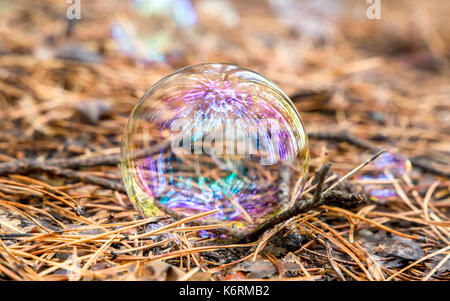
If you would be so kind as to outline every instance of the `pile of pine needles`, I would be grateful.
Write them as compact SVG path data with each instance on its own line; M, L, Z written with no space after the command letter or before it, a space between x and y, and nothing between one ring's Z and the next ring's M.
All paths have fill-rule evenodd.
M65 1L31 1L6 1L0 7L0 216L0 279L11 280L247 280L450 280L450 206L449 71L450 45L448 17L450 8L444 1L395 1L383 2L383 20L366 20L366 6L360 1L340 1L339 13L318 15L321 26L313 35L305 32L308 20L293 25L280 20L266 1L232 1L240 22L233 27L206 9L205 1L194 1L200 19L194 28L180 29L170 19L148 21L146 28L164 33L173 43L162 49L166 57L160 62L148 62L122 52L110 34L111 24L128 23L140 19L127 1L82 1L82 20L67 21ZM121 136L130 111L147 89L159 79L180 67L196 63L217 61L237 64L264 74L287 92L300 112L310 139L310 178L301 197L290 210L268 221L248 235L223 242L200 236L199 232L218 230L218 226L199 223L202 217L216 212L212 211L187 218L168 215L150 218L139 216L126 195L118 168ZM381 149L400 153L411 161L412 171L395 179L363 180L357 175L376 171L371 161ZM367 185L381 185L395 194L390 199L373 199L366 189Z

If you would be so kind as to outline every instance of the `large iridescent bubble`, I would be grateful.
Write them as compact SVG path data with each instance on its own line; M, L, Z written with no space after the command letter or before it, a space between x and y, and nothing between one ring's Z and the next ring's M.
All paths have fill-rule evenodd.
M288 97L272 82L257 73L234 65L224 64L202 64L183 68L162 79L147 92L133 109L123 137L121 167L127 193L137 209L145 216L156 216L162 214L159 208L163 205L182 216L189 216L203 212L219 209L217 213L204 218L205 222L231 225L247 230L287 208L301 192L307 175L309 155L307 137L298 112Z

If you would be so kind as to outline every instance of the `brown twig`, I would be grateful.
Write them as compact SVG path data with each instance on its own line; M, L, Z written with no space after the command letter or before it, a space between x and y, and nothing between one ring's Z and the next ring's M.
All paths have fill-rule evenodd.
M354 136L348 133L340 133L320 132L311 132L307 134L310 139L327 140L329 140L339 142L346 142L349 144L368 150L376 151L378 149L374 145L369 142L365 141Z
M46 172L53 175L70 179L100 186L106 188L118 191L125 194L125 189L122 183L116 182L99 177L85 174L81 172L68 169L61 168L56 166L47 165L43 162L38 162L34 161L32 164L28 165L26 170L18 170L14 173L25 173L31 171L35 171Z
M87 158L53 159L42 161L38 161L26 159L22 160L17 160L10 162L0 163L0 176L11 174L23 174L29 171L41 169L44 166L57 166L63 168L67 168L76 169L84 167L109 166L114 166L120 164L120 154L112 154L114 155L98 156ZM374 146L372 143L363 140L348 133L311 132L307 136L312 139L336 141L339 142L345 142L363 149L374 151L378 151L382 148ZM440 170L417 158L411 158L410 161L413 166L430 173L448 178L450 178L450 173ZM162 146L158 145L147 150L142 151L136 154L136 158L142 157L153 153Z
M27 159L14 161L5 163L0 163L0 176L9 174L18 173L22 174L30 171L42 169L43 167L50 166L56 166L62 168L78 169L84 167L109 166L119 165L121 158L120 154L113 154L111 155L106 155L83 158L78 157L66 159L51 159L43 161L39 161ZM167 143L162 144L158 144L147 149L135 153L133 158L141 158L153 154Z
M297 201L292 207L273 217L254 229L249 233L239 240L239 243L249 242L256 239L267 230L272 228L276 225L285 221L295 216L310 210L321 205L331 202L343 202L347 203L354 202L361 202L361 196L357 194L350 194L340 191L334 191L334 190L323 193L323 183L331 165L330 163L326 163L316 172L317 186L313 198L306 200Z

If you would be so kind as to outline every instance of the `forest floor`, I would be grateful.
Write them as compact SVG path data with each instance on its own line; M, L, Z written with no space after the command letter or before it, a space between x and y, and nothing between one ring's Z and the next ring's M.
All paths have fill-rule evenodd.
M232 6L220 6L219 1L194 1L198 22L187 27L188 10L174 21L171 15L159 10L155 18L145 18L142 11L123 1L81 1L81 20L67 21L67 1L21 1L2 1L0 12L0 279L24 280L228 280L251 279L302 280L450 280L450 191L449 187L450 161L450 64L450 5L443 1L382 1L382 20L368 20L365 1L317 1L302 8L282 6L292 1L232 1ZM201 227L191 224L196 218L171 221L169 216L142 218L134 208L122 186L119 162L121 137L130 112L141 96L158 80L180 67L203 62L228 62L257 71L278 84L291 98L301 115L310 139L310 178L299 203L315 195L315 173L326 161L333 164L325 180L324 189L343 179L335 189L361 195L364 201L353 208L340 203L323 204L276 225L255 239L245 243L220 244L200 236ZM390 162L375 161L343 178L381 149L388 151L382 157ZM157 229L151 226L162 218L169 220L170 226ZM116 34L124 29L134 31L135 35ZM151 39L143 43L140 36Z

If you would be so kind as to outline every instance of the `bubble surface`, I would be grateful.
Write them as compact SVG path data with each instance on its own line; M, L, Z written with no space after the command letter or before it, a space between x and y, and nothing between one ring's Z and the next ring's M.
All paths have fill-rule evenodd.
M246 229L251 228L287 208L295 195L302 191L307 174L309 155L307 136L298 112L288 97L272 82L257 73L234 65L224 64L202 64L183 68L160 80L145 94L132 111L123 136L121 159L122 174L128 195L138 210L145 216L161 215L160 207L164 206L184 217L216 209L220 211L203 218L206 222Z
M392 185L392 179L398 178L408 174L412 167L411 162L406 158L397 152L385 152L372 162L376 171L362 174L358 179L374 183L365 185L364 186L365 190L368 192L372 200L377 201L382 203L386 201L397 199L399 197L396 191ZM381 183L374 184L379 181Z

